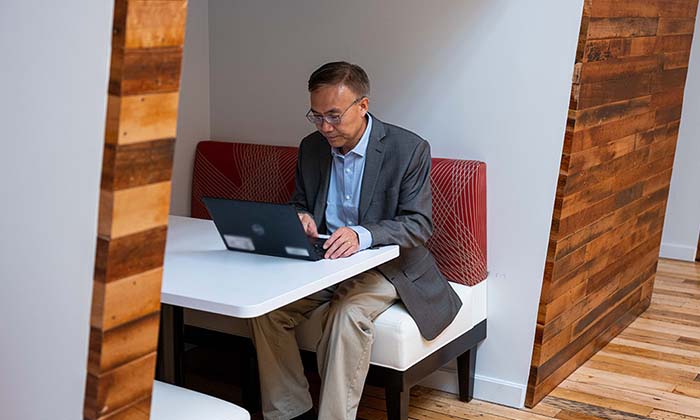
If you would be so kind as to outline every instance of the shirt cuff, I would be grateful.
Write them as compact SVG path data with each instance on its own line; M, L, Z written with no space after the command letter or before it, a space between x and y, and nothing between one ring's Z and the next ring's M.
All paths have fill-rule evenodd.
M357 250L362 250L366 249L370 247L372 243L372 237L371 232L362 226L357 225L355 226L347 226L358 234L359 242L359 249Z

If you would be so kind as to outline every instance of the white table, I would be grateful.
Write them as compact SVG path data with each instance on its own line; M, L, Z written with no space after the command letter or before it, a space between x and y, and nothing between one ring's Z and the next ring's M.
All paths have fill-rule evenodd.
M260 316L375 267L399 256L399 247L395 245L365 250L350 257L334 260L308 261L231 251L227 250L212 221L170 215L165 254L161 299L162 307L161 339L163 358L159 369L166 381L181 384L181 350L183 323L182 307L240 318L250 318Z
M334 260L309 261L237 252L227 250L212 221L170 215L165 255L161 302L168 304L241 318L253 318L267 313L375 267L398 256L400 249L396 245L365 250L350 257Z

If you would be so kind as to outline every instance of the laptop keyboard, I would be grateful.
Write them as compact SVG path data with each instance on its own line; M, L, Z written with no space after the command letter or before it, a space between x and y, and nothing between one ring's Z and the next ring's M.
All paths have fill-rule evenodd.
M322 248L324 243L325 243L326 239L316 238L309 238L310 243L317 257L322 258L325 254L326 250Z

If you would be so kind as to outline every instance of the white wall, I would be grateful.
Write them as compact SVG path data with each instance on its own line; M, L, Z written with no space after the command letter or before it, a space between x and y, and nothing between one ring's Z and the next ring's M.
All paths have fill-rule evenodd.
M191 180L195 147L198 141L210 139L210 105L209 60L208 5L208 0L190 0L188 4L188 12L181 81L177 133L173 166L172 187L170 214L190 216Z
M209 1L211 138L294 146L313 129L304 118L309 106L306 85L309 73L326 61L344 59L364 66L372 82L371 110L380 118L415 131L431 141L434 156L485 160L488 166L489 337L478 353L476 397L519 407L524 400L565 124L583 0L470 0L444 0L436 3L417 0L354 1L300 0L291 3L279 0L213 0ZM454 376L441 373L430 379L430 385L454 390ZM192 155L185 164L176 161L175 171L188 174L175 182L189 182ZM178 147L190 150L196 140L178 137ZM187 101L187 81L183 79L182 101ZM174 201L188 201L188 197L174 197Z
M683 110L665 219L660 253L662 257L691 261L695 259L700 231L700 190L698 186L700 182L700 43L697 38L700 34L700 19L696 20L695 37L692 47L688 75L685 90Z
M9 420L82 419L88 348L89 321L96 240L99 186L104 138L106 99L111 41L112 1L44 1L3 2L0 8L0 49L2 56L0 76L0 124L2 128L0 162L0 189L2 196L0 211L0 333L0 417Z

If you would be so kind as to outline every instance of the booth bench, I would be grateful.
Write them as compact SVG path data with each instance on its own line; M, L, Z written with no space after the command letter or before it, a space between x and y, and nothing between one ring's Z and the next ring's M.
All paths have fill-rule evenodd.
M460 400L472 400L477 344L486 338L487 298L486 241L486 164L480 161L432 158L431 183L433 195L433 235L427 244L434 256L440 269L464 304L454 321L434 340L428 341L422 338L416 325L401 303L393 305L375 320L375 340L372 348L370 378L379 378L386 391L388 419L407 420L410 388L441 367L456 358ZM210 219L201 197L216 197L277 203L287 203L293 191L298 148L290 147L210 141L202 141L197 146L192 180L191 217ZM185 324L216 331L246 337L250 336L246 323L215 314L186 310L184 314ZM320 319L313 316L295 329L300 349L314 351L315 338L319 336Z

